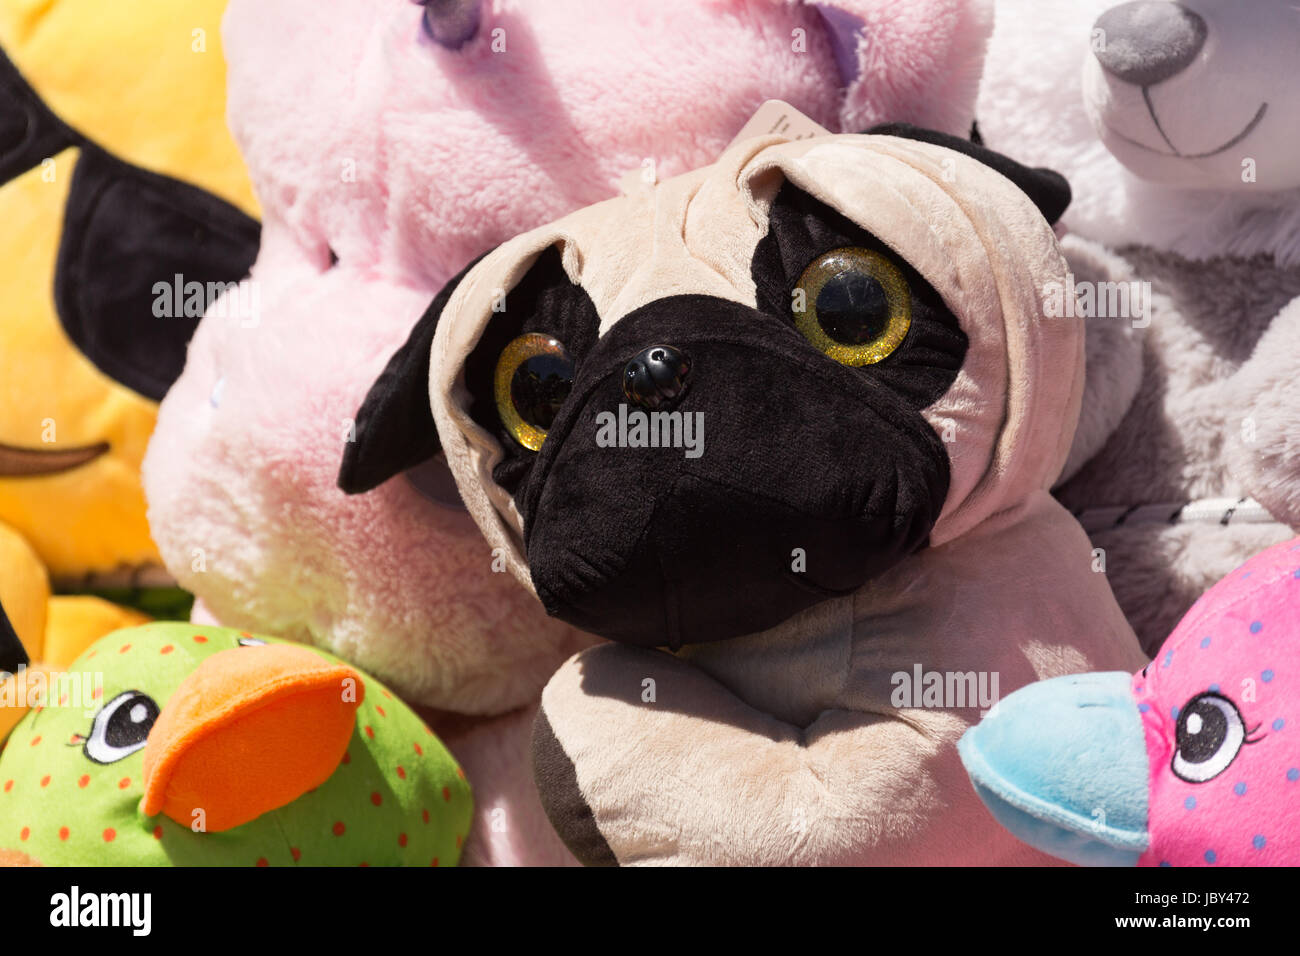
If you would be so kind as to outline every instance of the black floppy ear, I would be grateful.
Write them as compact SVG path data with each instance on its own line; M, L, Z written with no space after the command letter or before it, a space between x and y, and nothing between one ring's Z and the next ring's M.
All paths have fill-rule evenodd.
M80 143L81 139L55 116L27 83L7 56L0 49L0 185L40 165L45 159L53 157L68 147Z
M2 606L0 606L0 672L15 673L21 668L30 664L30 660L26 651L15 631Z
M368 492L395 475L431 458L439 452L440 446L429 402L430 353L439 317L462 279L484 256L479 256L448 282L432 301L412 330L407 340L393 355L368 392L355 417L355 439L346 445L337 481L339 488L349 495Z
M866 131L868 134L896 136L942 146L972 157L997 171L1017 185L1035 204L1049 223L1055 224L1071 202L1071 188L1065 177L1051 169L1027 167L985 146L978 140L973 142L959 137L902 123L879 124ZM974 126L972 132L974 137L980 136Z
M68 337L101 372L149 399L160 401L183 370L189 342L215 291L231 293L249 272L259 250L260 224L234 206L198 187L126 163L90 145L83 147L72 177L57 260L54 293L58 316ZM203 290L190 300L189 288Z

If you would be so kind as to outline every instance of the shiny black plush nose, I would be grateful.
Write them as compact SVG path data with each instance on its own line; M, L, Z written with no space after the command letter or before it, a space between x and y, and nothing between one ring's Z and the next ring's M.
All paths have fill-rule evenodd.
M623 391L628 400L646 409L655 410L672 403L684 393L691 366L689 358L681 351L671 346L655 345L642 350L625 365L623 376Z
M1208 31L1205 20L1189 8L1165 0L1139 0L1116 6L1104 12L1094 25L1101 43L1093 49L1104 70L1122 81L1145 87L1165 80L1184 70L1194 61L1204 45Z

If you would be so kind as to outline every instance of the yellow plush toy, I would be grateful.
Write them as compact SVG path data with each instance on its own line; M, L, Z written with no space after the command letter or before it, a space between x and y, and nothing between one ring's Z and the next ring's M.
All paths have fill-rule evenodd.
M138 623L143 616L93 596L51 596L51 586L60 591L165 582L148 528L138 472L160 399L183 366L185 347L202 310L172 293L197 283L206 290L244 278L255 255L259 231L251 185L224 120L225 69L218 29L226 0L142 0L111 4L88 0L0 0L0 599L30 661L58 667L107 630Z

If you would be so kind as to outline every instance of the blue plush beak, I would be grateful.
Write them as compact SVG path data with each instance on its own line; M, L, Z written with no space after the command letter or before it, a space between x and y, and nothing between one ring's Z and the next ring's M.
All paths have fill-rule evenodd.
M1020 839L1042 851L1080 865L1132 866L1148 846L1148 759L1140 716L1130 688L1131 674L1112 672L1064 676L1032 684L999 701L985 719L962 736L957 749L981 799L999 822Z

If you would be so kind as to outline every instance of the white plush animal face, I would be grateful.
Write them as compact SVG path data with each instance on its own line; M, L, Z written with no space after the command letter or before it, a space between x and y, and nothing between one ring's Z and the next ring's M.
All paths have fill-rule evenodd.
M1095 21L1091 53L1085 60L1083 88L1086 110L1106 148L1137 176L1162 184L1194 188L1283 190L1300 186L1300 5L1296 0L1141 0L1111 6Z

